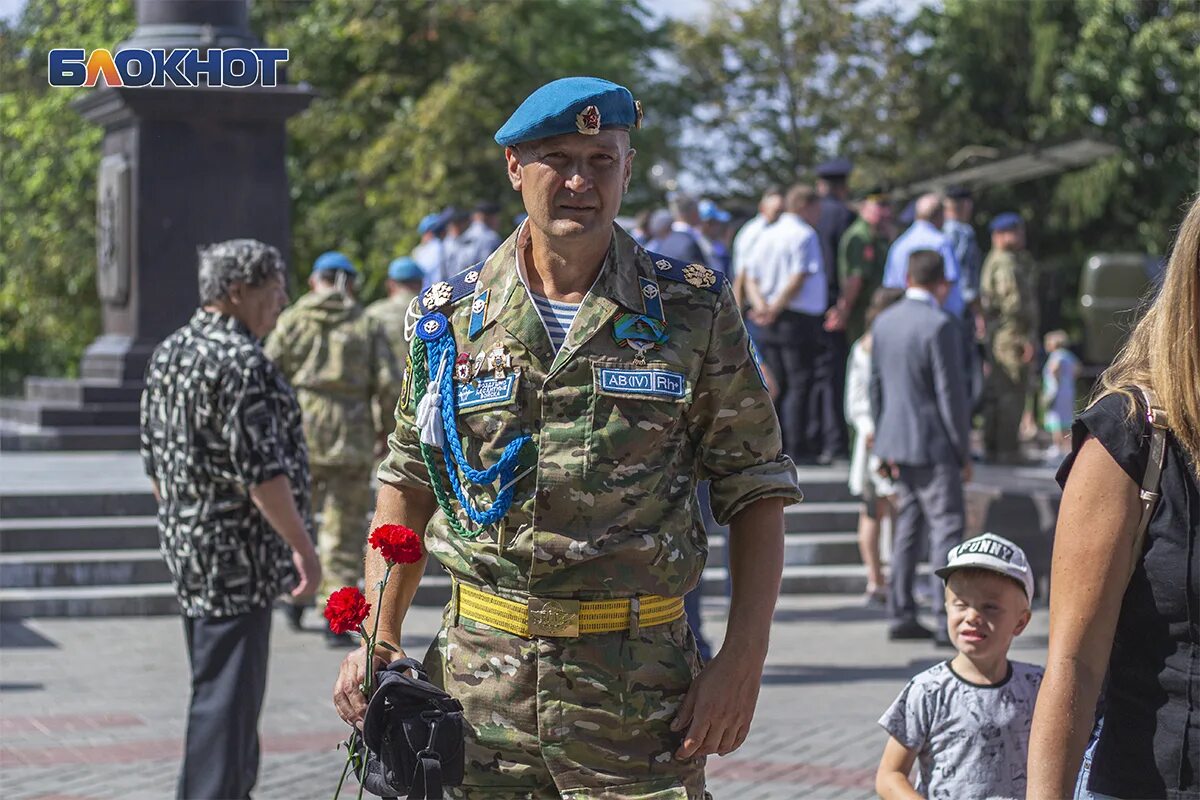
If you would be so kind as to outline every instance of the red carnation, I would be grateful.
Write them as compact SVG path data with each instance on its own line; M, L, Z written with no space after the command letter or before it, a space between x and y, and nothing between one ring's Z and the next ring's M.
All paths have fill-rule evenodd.
M422 546L420 537L411 529L405 526L396 524L386 524L375 529L371 534L369 540L370 545L381 554L388 564L409 564L418 562L422 556Z
M325 616L329 622L330 630L337 635L359 630L371 608L362 592L353 587L345 587L332 593L326 605Z

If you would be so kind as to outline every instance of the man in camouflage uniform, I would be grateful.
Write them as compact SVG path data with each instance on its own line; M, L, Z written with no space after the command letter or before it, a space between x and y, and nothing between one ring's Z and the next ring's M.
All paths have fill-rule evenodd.
M387 296L367 305L365 315L374 320L382 327L394 355L396 365L402 365L407 357L410 335L406 327L406 317L409 306L421 291L423 274L419 264L412 257L404 256L393 260L389 265L386 286ZM373 403L373 420L377 431L389 431L393 426L392 416L394 404ZM381 456L384 449L381 445L375 455Z
M998 463L1015 463L1019 461L1019 428L1025 405L1038 328L1038 300L1036 292L1036 267L1025 248L1024 223L1019 215L1010 212L998 215L991 223L992 248L983 264L980 291L992 357L992 362L984 393L984 445L988 458Z
M311 290L285 310L264 349L295 389L303 414L303 427L310 454L313 510L321 515L317 541L324 575L317 600L322 607L333 590L358 582L371 500L370 476L377 442L383 435L372 421L371 402L390 407L399 393L399 372L381 324L366 316L354 297L355 268L344 254L330 251L317 258L309 283ZM351 637L329 634L331 644L352 645ZM299 612L292 617L298 625Z
M746 736L755 705L782 565L782 507L800 499L794 466L781 452L779 427L730 288L720 272L647 252L613 222L631 173L630 131L641 119L629 90L596 78L565 78L534 91L495 137L505 148L509 179L521 195L530 218L484 262L421 295L413 357L414 387L401 394L373 524L402 523L425 533L424 546L453 576L456 591L424 665L466 708L466 779L450 796L472 800L523 798L698 800L705 797L704 756L736 750ZM699 582L707 548L694 487L708 478L715 519L730 526L733 596L725 646L703 666L682 612L682 596ZM400 568L380 605L380 638L398 644L403 620L424 568L424 562ZM362 649L344 660L335 689L334 704L348 723L362 719ZM469 497L447 488L451 464L502 468L495 482L472 486ZM423 393L440 387L457 397L455 418L431 432ZM383 575L383 563L373 551L367 557L367 584ZM478 524L485 511L501 513L495 524ZM448 433L441 445L427 444L438 429ZM553 320L539 310L547 302L555 305ZM454 361L453 386L441 370Z

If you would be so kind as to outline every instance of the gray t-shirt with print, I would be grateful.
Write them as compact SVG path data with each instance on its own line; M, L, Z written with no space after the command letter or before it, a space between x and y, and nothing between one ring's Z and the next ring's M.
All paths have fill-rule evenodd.
M1026 764L1032 716L1044 669L1039 666L1011 661L1008 678L996 685L978 685L960 678L945 661L915 676L878 722L888 733L907 748L918 752L919 778L914 788L928 800L985 800L1026 797Z

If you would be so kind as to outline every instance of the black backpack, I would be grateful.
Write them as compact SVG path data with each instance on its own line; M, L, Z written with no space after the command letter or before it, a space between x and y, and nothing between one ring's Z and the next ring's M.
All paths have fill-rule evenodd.
M367 791L384 798L406 797L410 800L441 800L444 786L457 786L462 782L464 773L464 727L462 705L447 693L431 683L421 664L412 658L398 659L377 672L377 688L369 702L363 723L363 736L356 739L360 748L364 740L367 748L366 758L357 760L366 770L356 770L357 776ZM408 675L410 669L416 677Z

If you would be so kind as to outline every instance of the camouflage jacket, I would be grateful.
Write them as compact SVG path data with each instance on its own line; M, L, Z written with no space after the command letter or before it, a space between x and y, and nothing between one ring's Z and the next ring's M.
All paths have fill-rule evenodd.
M426 547L458 579L509 594L597 599L647 594L678 596L697 584L707 553L707 542L696 499L696 480L711 480L711 505L721 523L762 497L801 500L793 463L781 452L779 425L731 292L722 275L700 265L688 265L647 252L618 227L608 255L557 355L518 272L518 231L478 269L470 268L450 282L462 286L459 299L440 309L448 315L458 348L472 359L502 347L512 358L513 387L492 401L473 405L485 393L470 386L459 385L458 427L470 465L480 469L494 464L507 444L522 433L530 434L537 449L518 470L514 502L505 519L472 541L454 534L440 509L426 530ZM380 480L396 485L429 489L429 475L420 455L411 388L405 383ZM665 319L668 341L640 362L633 350L618 343L615 326L623 314L645 315L657 312ZM471 490L477 506L489 505L498 487ZM467 528L474 528L452 495L452 510ZM440 480L445 481L445 459L435 450ZM427 304L437 285L422 296Z
M1026 250L1018 253L993 249L989 253L982 267L980 293L990 338L1013 338L1029 341L1037 336L1039 321L1036 267Z
M398 364L402 364L408 352L408 343L405 337L405 319L408 308L415 295L407 290L401 290L394 296L383 298L372 303L365 308L365 314L380 323L396 357Z
M360 306L341 292L307 293L282 313L264 349L295 389L303 414L303 426L312 464L322 466L370 464L374 459L374 443L383 432L377 430L370 411L373 400L390 408L399 394L399 368L380 323L366 316Z

